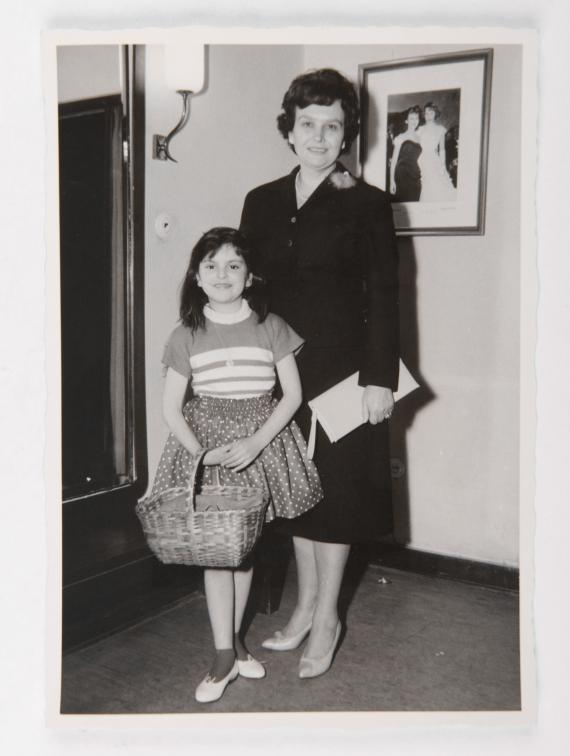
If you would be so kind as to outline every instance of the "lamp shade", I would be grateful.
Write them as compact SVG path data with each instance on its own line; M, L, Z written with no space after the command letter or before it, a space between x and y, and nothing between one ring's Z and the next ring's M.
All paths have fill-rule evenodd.
M203 44L183 44L177 43L165 45L165 70L167 87L174 90L186 90L191 91L195 94L204 87L204 71L205 49Z

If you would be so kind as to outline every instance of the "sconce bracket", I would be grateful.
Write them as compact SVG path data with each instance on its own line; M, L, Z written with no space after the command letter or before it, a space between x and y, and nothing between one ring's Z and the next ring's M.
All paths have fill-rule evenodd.
M164 161L168 161L167 148L167 138L162 135L155 134L153 137L153 159L156 159Z
M153 135L153 158L164 161L169 160L173 162L178 162L172 156L169 148L171 139L183 129L189 120L190 112L190 98L193 92L189 90L177 90L177 93L181 95L183 102L182 114L179 121L167 136L157 135Z

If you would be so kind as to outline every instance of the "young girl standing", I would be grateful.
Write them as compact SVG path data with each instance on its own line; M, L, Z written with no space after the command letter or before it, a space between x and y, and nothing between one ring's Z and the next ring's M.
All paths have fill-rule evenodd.
M170 431L153 486L153 494L187 483L195 455L205 448L203 482L212 483L213 466L218 466L219 483L255 486L270 493L266 522L278 517L293 518L313 507L323 495L315 466L307 459L305 441L292 418L301 403L301 387L294 354L304 342L279 316L267 314L262 293L262 281L252 268L252 252L241 232L221 227L206 232L194 247L181 292L180 316L182 324L171 333L162 360L167 367L162 410ZM262 678L266 669L247 652L239 633L252 579L252 566L247 564L237 569L205 569L205 590L216 655L209 672L196 689L196 699L202 703L220 699L228 683L238 676ZM278 402L272 396L276 371L283 395ZM189 380L195 396L183 406Z

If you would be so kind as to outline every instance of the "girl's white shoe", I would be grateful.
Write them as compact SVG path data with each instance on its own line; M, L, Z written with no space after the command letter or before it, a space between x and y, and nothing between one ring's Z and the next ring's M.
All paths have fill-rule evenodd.
M246 660L237 660L238 670L239 675L246 678L255 679L260 679L266 676L266 672L265 667L248 653Z
M197 687L195 694L196 701L203 703L208 703L220 699L229 683L236 679L239 673L238 668L238 661L236 660L231 670L225 677L218 681L216 681L208 674Z

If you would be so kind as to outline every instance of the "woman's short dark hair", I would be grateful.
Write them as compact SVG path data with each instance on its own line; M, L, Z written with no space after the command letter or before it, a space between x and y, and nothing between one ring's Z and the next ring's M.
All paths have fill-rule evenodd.
M421 118L423 114L421 109L418 105L414 105L414 106L409 107L407 111L406 112L406 119L408 118L410 114L416 114Z
M324 68L307 72L298 76L293 80L284 96L282 104L282 111L277 118L278 129L284 138L288 141L289 133L293 130L297 108L303 109L313 104L326 106L331 105L338 100L343 110L345 119L344 128L344 146L340 154L348 152L359 131L359 103L354 85L335 69Z
M205 259L214 257L218 250L225 245L231 245L239 256L244 260L248 273L252 275L252 284L244 290L244 298L248 300L249 305L258 315L260 322L264 320L267 314L267 299L265 289L265 282L262 276L257 273L254 249L244 235L238 230L228 227L214 227L202 235L192 250L188 267L181 287L179 315L182 323L194 331L205 326L205 317L203 313L203 308L208 299L202 288L198 285L198 276L200 263Z
M424 105L424 106L423 110L425 114L426 109L431 109L434 113L434 115L436 119L440 116L441 112L437 105L434 102L430 101Z

